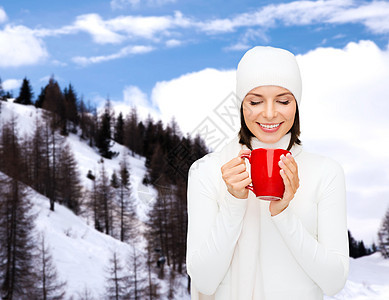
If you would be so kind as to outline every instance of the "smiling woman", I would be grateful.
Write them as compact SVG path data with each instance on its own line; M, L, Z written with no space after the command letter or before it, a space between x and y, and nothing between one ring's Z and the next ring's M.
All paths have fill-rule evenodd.
M347 279L349 266L344 173L340 165L331 159L304 151L299 140L299 124L298 107L301 101L301 80L299 68L294 55L285 50L271 47L255 47L247 52L240 61L237 71L237 96L242 100L241 111L241 129L238 135L220 151L208 154L193 164L189 170L188 185L188 220L187 269L192 281L191 290L192 300L248 300L255 299L278 300L323 300L323 294L333 295L342 289ZM252 183L250 168L242 158L257 148L289 149L291 154L283 155L276 160L285 189L282 198L278 200L266 201L249 192L248 185ZM267 162L260 161L255 174Z

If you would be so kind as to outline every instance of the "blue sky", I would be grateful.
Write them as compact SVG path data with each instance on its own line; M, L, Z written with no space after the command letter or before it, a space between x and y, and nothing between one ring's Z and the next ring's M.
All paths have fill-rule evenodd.
M213 150L217 150L237 133L239 121L236 111L227 121L223 112L234 106L235 70L238 61L249 48L256 45L268 45L286 48L297 55L303 81L303 93L300 112L303 144L306 150L329 156L341 163L346 173L349 227L356 238L363 238L368 244L376 240L376 233L385 212L389 205L389 103L387 99L389 94L389 1L330 0L314 1L236 1L154 0L14 1L0 1L0 75L5 89L12 90L16 97L22 80L25 76L30 80L36 96L53 73L62 88L71 83L82 98L100 107L108 96L117 111L127 112L135 104L144 119L148 114L167 123L174 117L183 133L199 134L204 126L214 126L215 134L213 140L207 136L202 136Z
M246 49L254 45L272 45L286 48L299 55L321 46L342 48L352 41L371 39L381 48L387 47L389 27L381 31L376 28L382 19L388 20L389 3L362 1L297 1L293 2L279 1L191 1L166 0L58 1L8 1L0 2L3 11L0 26L3 33L18 35L19 39L13 41L14 47L25 46L24 51L29 52L28 45L32 50L23 61L16 55L0 58L0 75L3 80L29 77L37 94L52 73L63 87L71 81L80 95L91 100L109 97L113 100L121 100L125 86L135 85L149 95L156 82L171 79L187 73L208 68L233 69ZM10 38L3 35L1 40L4 47ZM363 13L363 6L365 11L371 10L370 15ZM382 16L382 6L386 15ZM368 24L373 21L378 24Z

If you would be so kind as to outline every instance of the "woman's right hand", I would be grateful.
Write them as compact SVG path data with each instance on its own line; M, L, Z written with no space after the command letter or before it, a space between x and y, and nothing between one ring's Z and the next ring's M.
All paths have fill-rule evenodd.
M245 187L250 184L251 184L252 180L249 176L249 174L246 170L246 166L244 158L240 158L242 154L250 154L251 151L247 149L242 149L239 153L237 157L234 158L225 164L221 167L222 177L226 184L228 192L236 198L245 199L248 197L249 190Z

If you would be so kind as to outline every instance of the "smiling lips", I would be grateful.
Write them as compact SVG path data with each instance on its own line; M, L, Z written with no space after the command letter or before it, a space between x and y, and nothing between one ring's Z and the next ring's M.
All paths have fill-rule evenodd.
M280 123L274 123L270 124L258 123L256 124L259 124L261 129L266 132L276 132L282 123L282 122Z

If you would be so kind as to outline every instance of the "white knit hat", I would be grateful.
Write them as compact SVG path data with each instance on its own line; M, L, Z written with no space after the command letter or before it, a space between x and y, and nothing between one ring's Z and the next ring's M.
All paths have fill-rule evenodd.
M279 86L288 89L294 96L299 106L301 100L302 86L300 72L295 56L290 52L284 49L269 47L257 46L247 51L239 62L236 74L236 93L239 99L242 101L249 91L259 86L272 85Z

